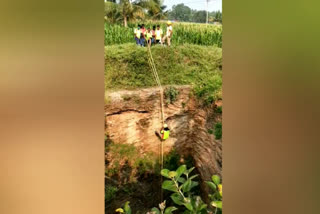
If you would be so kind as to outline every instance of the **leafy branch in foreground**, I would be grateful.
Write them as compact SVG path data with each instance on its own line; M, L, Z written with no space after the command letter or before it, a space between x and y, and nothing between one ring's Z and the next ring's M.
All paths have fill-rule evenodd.
M217 213L219 209L222 213L222 186L221 181L219 176L215 175L213 175L211 179L213 181L208 181L206 182L209 187L213 190L213 193L208 195L211 201L211 206L215 207L215 213Z
M211 177L211 181L206 181L207 185L212 189L212 194L209 194L211 208L206 204L202 201L201 197L193 194L191 190L200 184L192 179L196 178L198 174L190 176L191 173L194 169L194 167L187 169L186 165L182 165L175 171L171 171L167 169L163 169L161 172L161 175L167 178L162 184L162 188L169 191L173 192L170 197L175 204L184 207L183 214L212 214L213 212L212 208L214 208L214 214L222 213L222 186L220 177L218 175L214 175ZM154 207L146 214L172 214L173 210L174 211L179 209L177 207L171 206L166 208L166 201L159 204L159 208ZM127 214L131 214L131 209L128 202L126 202L123 208L118 208L116 212Z
M195 187L200 183L192 180L199 175L190 176L190 173L195 169L193 167L187 170L186 165L182 165L175 171L169 171L168 169L164 169L161 171L161 175L169 179L164 181L162 185L162 189L168 190L174 192L170 197L176 205L184 206L187 210L184 212L190 214L207 213L207 206L202 200L200 196L194 196L190 190Z

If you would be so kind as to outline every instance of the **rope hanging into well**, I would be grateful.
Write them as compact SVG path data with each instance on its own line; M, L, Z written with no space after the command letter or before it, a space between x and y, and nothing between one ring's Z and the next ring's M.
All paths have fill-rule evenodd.
M148 61L150 65L153 75L153 77L155 81L159 88L160 94L160 101L161 115L162 127L163 127L165 119L164 114L163 95L163 90L159 77L158 73L156 69L154 61L152 55L150 46L148 46ZM163 168L163 164L164 160L163 155L163 141L161 141L161 148L160 157L161 155L160 162L161 160L160 165L161 171ZM163 200L163 192L162 187L160 187L161 191L161 204ZM160 176L160 182L162 186L162 180L163 182L162 176Z

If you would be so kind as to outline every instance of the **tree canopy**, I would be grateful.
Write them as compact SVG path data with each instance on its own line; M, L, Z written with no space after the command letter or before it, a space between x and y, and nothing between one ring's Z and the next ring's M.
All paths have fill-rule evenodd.
M107 22L114 23L122 22L125 27L127 27L127 23L138 20L144 20L148 19L153 20L161 20L166 19L175 20L183 22L189 22L206 23L206 11L202 10L193 10L189 7L183 4L178 4L173 6L171 10L165 10L168 8L163 4L163 0L107 0L105 3L105 19ZM209 12L209 22L222 22L222 13L219 11Z

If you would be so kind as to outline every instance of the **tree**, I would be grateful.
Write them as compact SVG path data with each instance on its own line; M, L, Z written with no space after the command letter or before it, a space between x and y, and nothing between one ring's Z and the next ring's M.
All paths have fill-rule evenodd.
M210 22L216 21L217 22L222 22L222 15L221 11L213 11L215 12L210 12L209 14L209 18Z
M128 20L129 21L134 21L138 18L140 18L144 17L145 13L144 14L144 9L141 4L142 4L142 1L132 1L132 2L129 0L120 0L120 13L123 20L124 26L127 27Z
M193 22L204 23L206 22L206 11L203 10L199 11L195 10L193 11L192 20Z
M114 3L110 1L106 1L108 2L105 2L105 20L109 22L110 23L115 23L120 19L119 6L119 5Z
M167 16L167 11L165 11L165 10L167 6L163 5L163 0L149 0L144 2L144 6L148 11L147 13L150 18L154 20L156 20L165 19Z
M169 14L169 19L173 19L181 21L189 21L191 20L191 16L192 12L190 8L182 3L183 4L174 5L172 8L172 9Z

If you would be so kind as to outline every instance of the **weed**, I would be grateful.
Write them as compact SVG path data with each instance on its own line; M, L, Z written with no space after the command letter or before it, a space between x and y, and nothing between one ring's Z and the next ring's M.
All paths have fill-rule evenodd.
M179 93L179 91L174 87L170 86L168 89L167 87L164 93L165 94L165 98L168 104L171 104L175 102Z
M115 198L117 191L118 193L118 188L114 186L110 185L106 185L105 190L105 201L108 202L114 199Z
M129 101L133 98L129 95L126 94L121 96L124 101Z
M215 113L222 114L222 106L219 106L215 108Z
M186 104L187 103L183 102L181 104L183 109L184 107L185 109Z
M215 125L215 131L214 132L216 140L217 139L221 139L222 135L222 123L221 122L217 122Z

